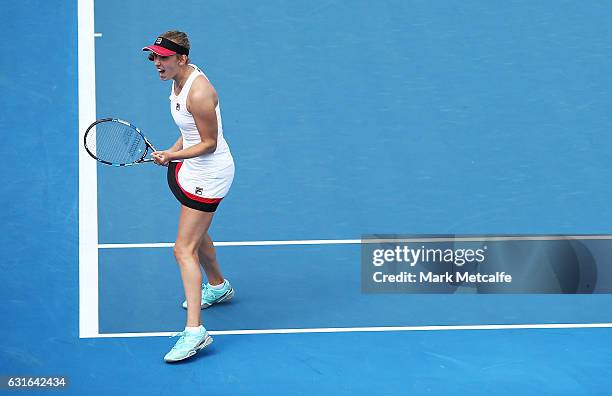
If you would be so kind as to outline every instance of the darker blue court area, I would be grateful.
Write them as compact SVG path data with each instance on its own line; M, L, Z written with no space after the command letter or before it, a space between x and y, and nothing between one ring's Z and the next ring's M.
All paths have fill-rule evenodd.
M609 313L603 307L610 302L609 294L587 295L527 295L521 294L475 295L476 290L465 288L449 295L403 294L373 294L361 293L360 249L358 245L333 245L329 246L230 246L217 248L219 261L236 291L234 301L202 311L206 327L215 330L401 326L558 323L602 323L609 320ZM172 249L102 249L100 255L100 333L160 332L181 329L185 319L185 311L179 307L184 298L178 269L173 259Z
M219 92L225 133L238 167L232 190L219 208L210 233L216 241L358 239L365 234L604 234L612 233L610 139L612 98L609 8L607 2L461 2L387 1L201 2L189 0L175 5L110 0L95 2L95 52L97 117L114 116L132 121L159 147L170 146L179 135L168 111L169 83L162 83L140 49L168 28L188 31L193 45L191 60L205 71ZM5 22L0 27L6 50L0 60L2 156L7 166L0 193L0 272L0 376L68 376L70 386L59 394L210 394L475 395L604 395L610 393L610 328L481 330L215 335L215 343L194 359L179 365L165 365L161 359L175 340L164 337L112 337L119 333L178 332L184 324L180 278L170 247L98 249L99 338L79 338L79 255L79 215L78 1L4 3ZM611 323L610 295L484 295L366 294L361 291L359 245L223 246L217 249L222 268L236 289L235 301L203 311L204 324L215 331L358 327L497 324ZM165 169L148 164L124 169L97 166L99 244L171 243L176 236L178 205L165 184Z

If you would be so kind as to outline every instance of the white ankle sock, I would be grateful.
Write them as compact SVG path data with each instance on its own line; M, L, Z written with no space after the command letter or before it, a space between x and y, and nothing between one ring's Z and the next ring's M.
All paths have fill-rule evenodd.
M214 286L209 283L209 287L215 290L220 290L224 288L225 286L225 279L224 282L218 285L216 285Z
M203 328L203 326L201 325L197 327L185 327L185 332L189 333L190 334L195 334L200 333Z

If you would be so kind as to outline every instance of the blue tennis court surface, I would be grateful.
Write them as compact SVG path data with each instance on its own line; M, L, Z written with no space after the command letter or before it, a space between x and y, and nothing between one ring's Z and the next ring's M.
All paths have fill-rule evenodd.
M608 312L600 308L609 302L609 295L476 295L472 294L430 295L365 294L361 292L359 247L350 245L328 246L252 246L218 247L219 258L238 293L232 303L212 308L203 312L206 323L214 330L397 326L558 323L601 323L609 319ZM104 267L100 272L100 333L160 332L180 329L185 319L185 311L179 308L183 300L181 282L171 282L180 276L173 259L172 249L103 249L100 255L100 265Z
M359 238L367 234L612 234L610 136L612 27L606 2L425 2L421 1L347 2L181 2L180 7L157 2L90 1L4 5L10 20L0 27L6 48L16 48L0 58L3 114L0 120L4 138L0 151L7 167L0 197L2 259L0 376L68 376L70 384L65 394L326 394L445 395L449 394L606 395L611 387L610 294L591 295L367 294L361 291ZM79 160L81 129L96 118L114 116L132 121L159 147L170 146L179 135L168 111L169 84L160 81L141 49L163 31L176 28L190 33L193 62L203 69L219 92L225 135L236 161L236 177L213 222L211 233L223 271L237 291L234 301L202 311L204 324L214 333L215 343L192 360L171 367L161 360L174 341L162 335L183 329L185 316L179 273L172 252L179 207L166 185L164 168L148 165L117 169Z

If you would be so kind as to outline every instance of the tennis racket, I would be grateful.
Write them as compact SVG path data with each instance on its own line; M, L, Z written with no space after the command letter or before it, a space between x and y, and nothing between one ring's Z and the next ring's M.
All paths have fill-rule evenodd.
M91 157L104 164L114 166L129 166L146 162L152 162L152 158L146 158L148 154L157 151L140 130L128 122L120 119L112 118L105 118L97 120L88 127L84 136L84 145L87 152Z

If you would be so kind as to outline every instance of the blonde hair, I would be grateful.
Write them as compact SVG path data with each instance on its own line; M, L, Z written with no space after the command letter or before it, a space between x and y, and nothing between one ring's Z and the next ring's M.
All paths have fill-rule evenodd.
M188 49L190 49L190 42L188 37L186 33L180 31L172 30L173 31L168 31L162 34L161 33L161 37L165 38Z

